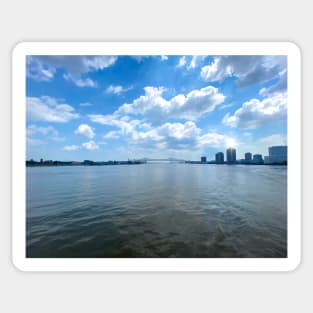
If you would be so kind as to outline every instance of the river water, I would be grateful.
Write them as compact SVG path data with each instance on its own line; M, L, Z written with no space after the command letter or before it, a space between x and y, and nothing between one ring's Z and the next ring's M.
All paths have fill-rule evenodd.
M212 257L216 258L229 257L233 258L244 257L287 257L287 167L281 166L182 164L157 164L101 166L37 167L27 168L26 245L26 257L163 257Z

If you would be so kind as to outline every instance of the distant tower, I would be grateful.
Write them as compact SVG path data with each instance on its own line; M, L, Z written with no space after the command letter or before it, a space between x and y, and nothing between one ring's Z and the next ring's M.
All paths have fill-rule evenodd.
M245 159L246 163L250 163L252 160L252 154L250 152L246 152L248 153L245 153Z
M227 163L230 164L235 164L236 162L236 149L232 148L228 148L226 151L227 157Z
M206 163L207 161L206 157L204 156L202 156L201 159L201 163Z
M216 164L224 164L224 153L222 152L218 152L217 154L216 152L215 158Z
M256 154L254 155L253 156L253 163L258 164L263 164L264 162L261 154Z

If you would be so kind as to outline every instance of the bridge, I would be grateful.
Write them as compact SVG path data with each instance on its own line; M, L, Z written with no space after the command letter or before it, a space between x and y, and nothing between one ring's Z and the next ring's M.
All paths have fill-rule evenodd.
M147 162L145 163L185 163L185 160L181 159L169 158L144 158L140 160Z

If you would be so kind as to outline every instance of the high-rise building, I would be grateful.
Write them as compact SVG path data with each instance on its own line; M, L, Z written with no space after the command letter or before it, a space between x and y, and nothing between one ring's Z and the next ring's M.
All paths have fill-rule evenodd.
M269 160L269 156L264 156L264 164L270 164Z
M287 163L287 146L271 146L273 147L269 147L269 162L272 163Z
M215 158L216 164L224 164L224 153L222 152L218 152L217 154L216 152Z
M236 149L232 148L228 148L226 151L227 159L227 163L230 164L235 164L236 162Z
M261 154L257 154L253 155L253 163L258 164L263 164L263 162L264 162Z
M206 163L207 162L207 158L204 156L202 156L201 159L201 163Z
M252 154L250 152L246 152L248 153L245 153L245 161L248 163L252 161Z

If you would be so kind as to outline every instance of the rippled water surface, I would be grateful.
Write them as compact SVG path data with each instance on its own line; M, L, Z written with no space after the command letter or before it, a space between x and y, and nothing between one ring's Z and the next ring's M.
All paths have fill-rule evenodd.
M174 164L143 164L138 165L51 167L43 167L27 168L27 257L287 257L287 168L282 166L246 166Z

